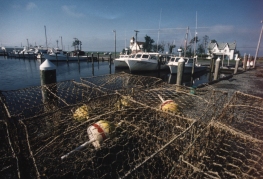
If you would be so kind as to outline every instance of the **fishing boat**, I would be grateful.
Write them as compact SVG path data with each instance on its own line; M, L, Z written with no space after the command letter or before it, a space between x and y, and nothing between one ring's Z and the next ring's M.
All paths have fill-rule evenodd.
M88 60L88 56L84 55L69 53L65 53L60 49L53 49L48 53L43 53L41 54L42 58L47 59L51 61L76 61L80 60L78 61Z
M160 53L144 52L139 52L134 55L134 57L130 57L126 59L125 60L128 66L130 71L152 71L157 70L159 69L158 56L160 57L161 55ZM169 69L167 65L166 66L166 62L162 61L162 63L160 63L160 70ZM166 57L167 59L167 54Z
M119 58L114 59L113 61L115 68L128 68L128 66L126 62L125 63L125 59L132 58L134 57L132 55L128 55L126 54L124 55L120 55Z
M202 64L197 63L197 58L181 57L171 57L171 58L167 64L168 68L169 67L171 75L172 74L178 73L177 72L178 66L178 62L181 58L185 61L184 72L185 73L192 73L192 70L194 70L193 73L204 71L208 68L205 66L200 65ZM193 67L194 65L194 69Z

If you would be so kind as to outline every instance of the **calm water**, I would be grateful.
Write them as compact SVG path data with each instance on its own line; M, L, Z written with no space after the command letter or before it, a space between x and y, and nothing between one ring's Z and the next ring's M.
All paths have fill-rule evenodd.
M38 60L18 59L0 56L0 90L13 90L35 86L40 86L40 72L39 67L42 63ZM130 73L128 69L115 70L113 63L110 70L108 61L100 62L94 62L94 68L92 68L92 63L83 61L78 64L78 62L70 62L68 63L64 62L54 63L57 67L57 81L73 80L80 82L80 77L84 77L99 76L107 74L112 74L124 71L125 72ZM199 84L206 83L209 81L209 74L204 73L196 75L191 79L191 76L184 76L183 83L184 85L189 86L193 85L196 86ZM140 75L158 77L162 78L166 82L173 84L177 83L176 82L176 75L170 75L169 71L161 71L160 73L156 72L136 73L136 75ZM193 83L190 83L192 79Z

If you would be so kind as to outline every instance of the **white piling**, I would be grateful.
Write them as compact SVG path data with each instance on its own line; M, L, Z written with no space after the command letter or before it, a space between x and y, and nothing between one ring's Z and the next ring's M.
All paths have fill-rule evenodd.
M182 80L184 71L185 62L183 58L181 57L179 61L178 60L177 75L177 83L175 84L180 85L182 84Z
M217 80L218 79L218 75L220 66L220 58L218 57L216 61L215 70L214 76L214 80Z

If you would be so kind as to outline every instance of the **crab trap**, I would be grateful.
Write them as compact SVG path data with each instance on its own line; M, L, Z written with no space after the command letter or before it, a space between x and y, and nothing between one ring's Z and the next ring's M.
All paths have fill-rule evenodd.
M151 176L155 178L163 178L173 166L175 162L188 144L179 146L175 144L179 142L187 143L187 140L181 140L178 136L190 128L194 121L180 116L175 116L155 109L143 107L130 108L114 111L105 112L101 115L97 115L88 119L83 122L78 122L74 119L74 115L70 111L75 106L67 106L51 113L39 116L36 118L24 119L19 121L19 132L24 150L23 154L28 159L27 172L30 178L118 178L122 177L125 178L133 175L143 177ZM50 122L48 119L55 121L51 126L46 124Z
M167 84L157 78L140 76L123 73L116 74L86 78L82 78L80 83L73 81L66 81L53 84L11 91L0 91L0 138L2 143L0 147L1 159L0 178L131 178L263 178L262 139L263 99L236 91L229 99L229 93L217 90L208 85L198 88Z
M225 178L263 178L263 169L262 171L263 159L262 152L263 144L262 140L254 139L247 135L242 134L242 132L234 130L220 123L216 122L212 122L204 129L203 129L199 136L195 138L195 142L191 145L189 147L180 157L179 161L175 164L168 177L166 178L212 178L216 179Z
M18 147L14 141L12 141L12 139L11 134L8 128L7 122L0 120L0 140L1 144L0 151L0 178L4 178L2 179L9 178L20 178L20 169L19 162L17 154L19 151Z
M134 75L123 72L118 73L114 74L100 76L92 77L84 77L80 78L81 82L86 85L92 87L100 88L101 89L114 91L126 88L130 89L131 88L146 88L155 87L159 84L163 83L162 79L153 77L147 76Z
M81 83L76 82L71 80L72 81L65 81L47 85L40 86L36 86L17 90L7 91L1 91L0 96L0 100L4 106L6 114L10 117L18 118L18 119L31 117L48 112L56 110L62 107L78 103L82 101L88 100L97 96L104 95L108 92L102 91L101 90L86 86Z

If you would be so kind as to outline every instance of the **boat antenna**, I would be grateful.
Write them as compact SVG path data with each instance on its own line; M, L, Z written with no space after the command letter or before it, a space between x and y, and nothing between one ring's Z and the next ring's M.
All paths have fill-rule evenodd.
M194 58L196 55L196 47L197 33L197 10L196 12L196 24L195 35L194 39L195 37L195 41L194 44L195 42L194 47Z
M161 8L160 15L159 26L158 33L157 46L157 51L158 53L158 49L159 35L160 31L161 17L162 10Z
M46 48L47 46L47 39L46 30L46 26L44 26L45 32L46 44Z

